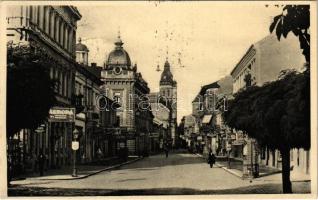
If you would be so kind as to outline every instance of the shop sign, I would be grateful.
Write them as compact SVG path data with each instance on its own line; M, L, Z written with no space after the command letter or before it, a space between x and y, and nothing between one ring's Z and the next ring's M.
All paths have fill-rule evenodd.
M76 150L75 151L79 149L79 142L77 141L73 141L72 144L72 150Z
M49 121L52 122L74 122L75 120L75 108L71 108L57 107L53 107L49 112Z

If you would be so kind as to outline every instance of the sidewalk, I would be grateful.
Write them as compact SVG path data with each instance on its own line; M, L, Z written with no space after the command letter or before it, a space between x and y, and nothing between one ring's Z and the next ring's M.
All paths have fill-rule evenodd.
M269 167L264 165L260 165L259 168L259 177L252 179L255 180L273 180L275 179L280 180L282 171L280 169ZM228 164L227 162L223 160L224 161L216 161L215 165L236 176L239 178L243 179L243 175L242 164L238 162L240 161L235 160L231 160L230 166L230 170L227 166ZM306 175L297 171L293 170L290 173L290 177L292 182L307 182L311 181L310 175ZM197 156L202 157L204 157L200 154L196 154ZM266 177L269 176L268 178Z
M79 165L77 166L78 174L77 172L78 177L74 177L70 174L72 174L72 165L70 166L66 166L65 168L59 169L49 170L44 173L44 176L39 176L39 173L28 174L24 177L20 177L16 179L17 181L25 179L30 180L67 180L80 179L88 177L104 171L120 167L121 166L135 162L143 158L144 157L133 157L129 156L127 161L124 162L119 159L114 159L109 162L106 163L108 164L92 165Z

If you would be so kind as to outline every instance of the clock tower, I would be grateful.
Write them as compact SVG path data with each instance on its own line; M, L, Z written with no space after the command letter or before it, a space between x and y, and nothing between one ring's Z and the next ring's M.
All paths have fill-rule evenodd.
M168 102L167 104L169 109L171 113L169 122L170 126L170 136L172 140L172 144L173 148L176 144L177 136L176 127L177 129L177 82L173 79L173 75L170 70L170 64L167 58L164 65L164 69L161 75L159 90L160 97Z

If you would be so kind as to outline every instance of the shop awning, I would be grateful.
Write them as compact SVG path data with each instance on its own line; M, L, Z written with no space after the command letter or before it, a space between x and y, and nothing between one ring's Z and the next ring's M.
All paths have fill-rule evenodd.
M203 120L202 118L202 123L205 124L211 123L210 122L212 118L212 115L204 115Z

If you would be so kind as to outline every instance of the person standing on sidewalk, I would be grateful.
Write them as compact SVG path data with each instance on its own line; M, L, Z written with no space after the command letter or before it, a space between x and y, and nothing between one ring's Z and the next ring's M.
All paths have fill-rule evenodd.
M42 149L38 157L39 168L40 174L40 176L43 176L44 170L44 164L46 159L45 154L44 156Z

